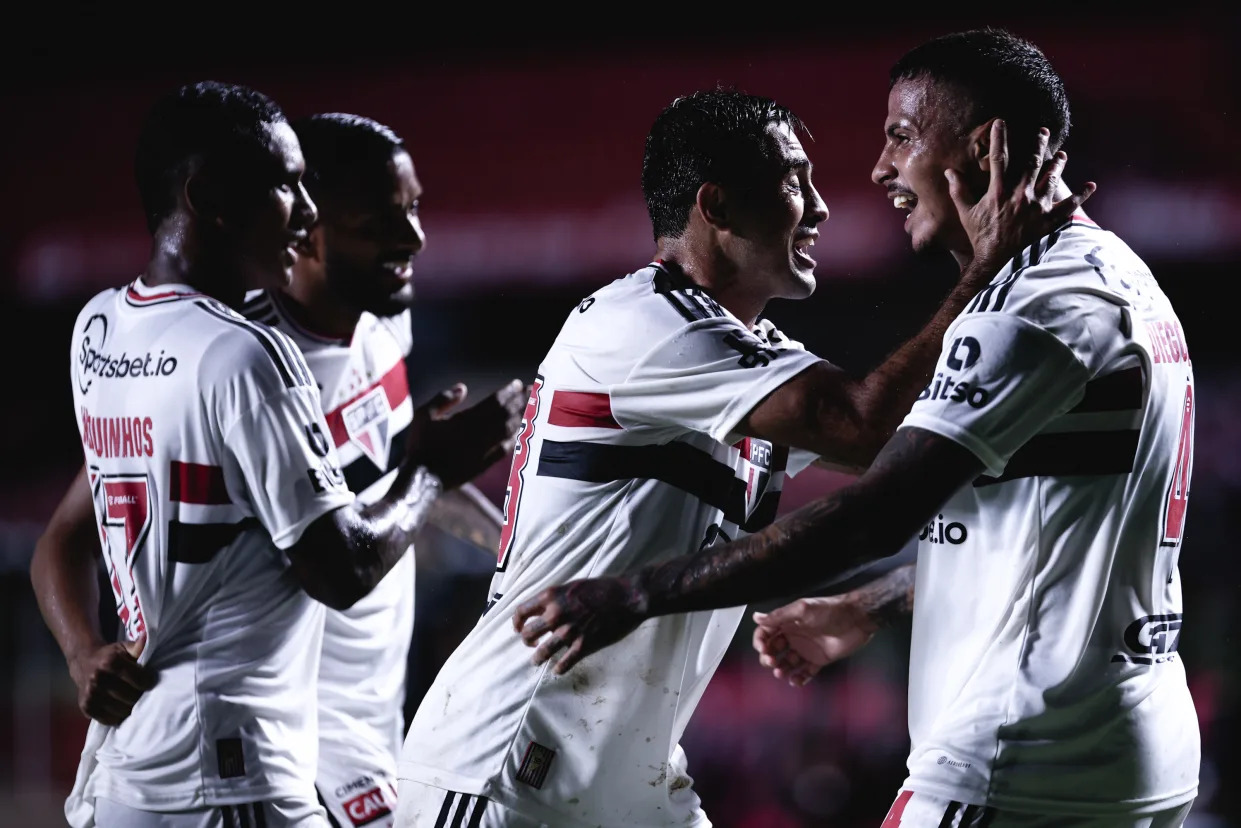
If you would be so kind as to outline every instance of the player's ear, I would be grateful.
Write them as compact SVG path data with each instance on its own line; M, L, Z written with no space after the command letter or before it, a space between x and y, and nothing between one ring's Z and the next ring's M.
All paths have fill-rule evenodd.
M990 139L992 124L996 118L990 118L971 130L968 136L968 151L971 161L976 164L978 169L985 173L990 173Z
M724 189L715 183L707 182L701 185L697 193L696 204L698 210L708 225L720 229L724 229L730 226L730 207Z
M200 220L219 226L225 223L219 189L200 166L191 170L184 182L182 195L191 214Z

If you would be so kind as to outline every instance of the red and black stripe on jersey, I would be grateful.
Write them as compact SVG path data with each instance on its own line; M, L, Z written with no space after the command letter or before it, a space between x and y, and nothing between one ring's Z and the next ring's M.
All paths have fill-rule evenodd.
M981 476L972 484L977 488L1026 477L1129 474L1134 470L1141 428L1132 425L1118 428L1063 431L1035 435L1013 454L1000 477ZM1101 376L1087 383L1082 400L1062 417L1068 418L1081 414L1115 413L1126 419L1133 419L1140 415L1147 390L1142 367L1135 366Z
M228 545L245 529L258 524L252 517L232 522L196 522L174 519L167 521L168 560L179 563L199 564L208 562L221 549ZM177 503L195 506L233 506L232 500L227 491L223 468L219 466L178 461L170 462L168 484L169 500L175 511Z
M536 475L596 483L636 479L653 479L675 487L720 510L726 520L750 532L763 528L775 518L781 492L765 492L751 515L747 515L748 489L756 483L762 488L767 480L745 481L738 478L733 467L714 458L707 452L683 442L649 445L630 445L580 441L543 440ZM557 390L553 395L547 422L555 426L616 429L622 428L612 415L608 394L593 392L573 392ZM773 447L768 469L760 474L770 475L783 471L787 465L788 448ZM735 446L748 460L753 439L746 438Z

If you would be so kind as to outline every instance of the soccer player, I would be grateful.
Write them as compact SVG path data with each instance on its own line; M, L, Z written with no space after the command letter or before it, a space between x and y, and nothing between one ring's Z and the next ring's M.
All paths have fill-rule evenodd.
M559 672L650 618L802 593L843 568L898 551L908 538L920 536L909 685L910 770L884 826L1175 826L1183 823L1197 791L1200 743L1194 707L1176 651L1182 611L1178 558L1193 458L1194 380L1182 324L1148 268L1123 241L1081 213L1019 253L947 330L935 374L890 442L856 482L739 541L661 563L620 579L581 582L546 592L513 615L540 663L567 646ZM942 36L907 52L892 68L885 144L872 178L908 213L906 228L916 249L946 249L964 264L978 252L967 235L978 195L995 182L1005 133L1044 123L1050 128L1046 151L1015 139L1014 158L1054 150L1069 133L1069 106L1062 82L1039 48L1002 30L985 29ZM567 675L623 656L583 661Z
M815 189L798 116L769 99L719 89L678 98L658 116L647 138L642 181L656 241L656 261L594 292L572 310L533 383L510 474L497 573L484 616L445 663L414 716L402 754L397 825L610 826L707 825L677 740L737 628L742 610L667 616L647 625L615 652L562 676L534 666L508 624L514 609L547 586L580 576L621 572L643 563L722 542L762 526L774 516L785 471L804 467L816 454L845 467L865 467L931 374L936 347L947 323L1024 243L1056 222L1022 188L1003 215L992 210L975 259L928 327L861 381L788 342L758 319L769 299L807 297L815 286L811 250L828 210ZM1073 196L1052 211L1066 218L1081 196Z
M183 87L155 104L143 125L134 164L153 245L145 272L125 288L105 291L88 302L75 323L71 352L74 401L86 457L86 484L71 487L32 561L32 578L44 617L66 655L84 711L93 719L66 814L71 824L109 826L326 825L325 813L315 794L316 681L326 605L345 610L370 591L402 556L441 488L461 481L439 478L416 452L407 453L384 496L362 508L346 484L313 376L290 337L236 313L247 291L288 285L298 250L305 249L317 213L301 182L303 162L297 138L277 104L248 88L206 82ZM108 643L99 630L95 573L101 541L125 643ZM89 526L62 518L93 506L95 519Z
M426 241L418 213L423 190L404 142L390 128L358 115L336 113L311 116L293 123L306 161L305 186L319 209L319 219L296 263L289 287L258 293L243 309L246 315L287 333L299 347L319 385L330 436L340 456L346 483L365 504L379 499L391 485L406 451L416 451L450 489L436 499L436 507L462 490L456 486L489 466L509 449L526 398L520 381L459 415L445 416L466 391L460 384L414 412L407 385L405 360L412 346L410 307L414 297L413 264ZM396 791L396 765L404 729L403 703L414 616L414 556L407 553L371 592L348 609L327 611L318 677L319 747L316 786L332 822L341 826L390 826ZM461 497L459 507L483 535L498 535L500 520L472 508L473 501Z

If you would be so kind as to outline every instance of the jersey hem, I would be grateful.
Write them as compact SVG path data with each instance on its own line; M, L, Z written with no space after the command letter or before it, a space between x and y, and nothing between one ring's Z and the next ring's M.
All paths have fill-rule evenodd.
M1113 803L1093 803L1054 799L1047 797L1029 797L989 794L984 791L947 786L910 778L902 785L902 789L947 799L969 805L987 806L1002 811L1063 815L1068 816L1090 816L1120 814L1140 815L1154 813L1178 807L1196 798L1198 791L1198 783L1181 792L1136 800L1130 800Z
M433 787L471 795L481 795L491 786L487 780L480 780L452 772L402 760L397 765L397 778L416 782Z
M131 785L106 776L91 785L87 799L105 798L134 809L161 812L199 809L279 799L287 799L318 802L313 782L301 789L269 784L246 786L231 786L227 788L199 787L176 790L163 794L144 793Z

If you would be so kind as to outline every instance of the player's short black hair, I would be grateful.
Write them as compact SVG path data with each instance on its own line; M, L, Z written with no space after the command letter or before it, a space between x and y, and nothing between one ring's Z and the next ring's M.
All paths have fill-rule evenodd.
M1052 153L1062 146L1070 131L1070 107L1063 81L1042 51L1032 43L1000 28L987 27L944 35L925 42L906 53L893 66L890 72L890 88L900 81L927 78L939 83L951 84L962 91L971 108L962 114L965 128L970 129L995 116L1006 121L1010 137L1034 133L1041 125L1050 129L1049 148Z
M292 125L301 144L306 170L303 181L313 200L325 200L364 179L386 170L388 161L397 151L406 151L404 141L390 127L363 116L347 113L322 113L295 120Z
M749 187L763 174L771 169L775 148L767 133L770 124L787 124L796 132L809 133L802 121L790 110L771 99L730 89L718 88L678 97L658 115L647 136L642 169L642 187L655 238L681 236L688 224L689 216L702 184L710 182L726 187Z
M153 232L175 207L178 189L193 165L210 162L228 165L266 146L265 125L287 121L282 109L269 97L249 87L212 81L204 81L183 86L158 100L149 112L141 128L135 155L135 174L148 229Z

